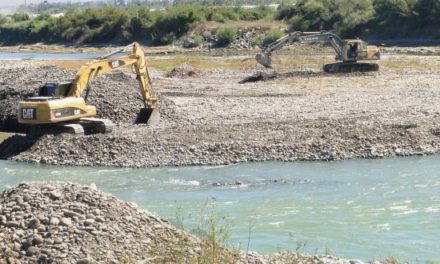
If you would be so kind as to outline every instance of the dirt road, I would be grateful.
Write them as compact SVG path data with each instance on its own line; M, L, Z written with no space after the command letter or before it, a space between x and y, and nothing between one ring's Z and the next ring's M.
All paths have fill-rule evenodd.
M0 156L7 159L55 164L84 165L127 166L136 167L170 165L228 164L246 161L281 160L331 160L353 158L372 158L397 155L431 154L440 151L440 84L440 56L413 52L400 48L384 54L379 72L363 74L359 73L330 75L321 71L322 64L332 61L332 56L324 52L313 55L306 53L299 55L285 54L274 58L279 72L278 78L263 82L239 84L240 81L262 70L252 62L241 62L242 57L231 57L187 56L188 61L197 60L200 73L192 77L166 77L164 73L177 61L186 60L183 55L153 58L152 65L162 65L151 69L155 89L160 95L161 124L149 127L129 125L141 105L138 98L136 81L130 72L116 72L97 79L94 83L92 102L100 110L99 115L114 120L119 126L113 134L86 136L45 136L33 143L20 136L6 140L0 147ZM72 78L75 70L44 66L48 62L18 62L1 62L0 92L8 94L23 94L31 92L33 88L47 80L47 75L54 79ZM0 96L2 119L8 113L14 113L13 108L18 96ZM166 59L170 65L163 66Z

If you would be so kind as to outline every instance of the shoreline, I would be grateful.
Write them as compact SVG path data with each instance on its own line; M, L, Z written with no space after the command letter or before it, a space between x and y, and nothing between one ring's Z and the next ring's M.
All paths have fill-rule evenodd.
M69 135L57 136L46 135L34 142L27 142L25 136L18 136L12 137L2 145L6 151L0 151L1 156L10 154L17 150L26 150L10 158L15 161L60 165L83 166L130 167L134 168L168 166L213 166L237 164L247 162L282 161L286 162L299 161L332 161L354 159L369 159L404 156L431 155L440 153L440 141L435 131L429 125L429 120L415 125L383 125L374 120L354 120L355 122L368 124L359 126L347 124L354 121L343 121L336 125L334 120L300 124L312 127L307 129L299 128L287 123L278 125L277 131L269 131L271 124L248 124L246 129L236 125L230 125L222 129L234 131L246 131L253 140L232 140L224 141L208 134L200 143L195 143L197 137L190 138L188 134L194 134L197 130L201 134L209 133L206 128L197 127L186 130L186 137L183 141L178 137L183 133L177 129L163 129L153 132L159 134L176 135L176 138L156 136L154 143L145 142L148 138L142 137L138 138L122 135L136 132L125 129L112 136L100 135L77 137ZM276 139L266 138L260 135L267 132L271 134L277 133L288 137L286 142L280 143ZM381 138L381 141L371 142L371 138ZM223 132L221 137L227 136L232 133ZM361 133L368 136L356 139ZM424 134L423 139L413 134ZM336 135L333 130L341 130ZM93 153L92 157L86 153ZM14 150L9 153L8 149ZM323 138L325 134L330 135Z
M181 47L179 43L174 45L158 46L149 46L141 45L146 55L182 55L189 54L215 56L223 56L227 54L234 55L255 54L261 50L258 46L241 48L233 47L222 47L210 48L206 47L186 48ZM65 53L91 54L96 53L106 53L114 50L118 48L124 47L124 45L108 45L86 46L80 46L56 44L45 44L38 43L34 44L28 44L8 46L0 46L0 52L10 52L14 53L27 52L60 54ZM412 41L410 45L404 45L398 41L396 45L379 45L380 41L373 42L379 47L384 54L398 54L419 55L436 56L440 55L440 47L437 45L424 45L423 41L421 45L414 45ZM301 55L303 50L310 50L316 52L324 46L316 45L321 48L317 48L313 46L294 43L277 52L280 53L295 49L296 51L300 46L298 55ZM335 54L332 48L324 48L327 54Z
M10 263L34 263L38 261L58 262L66 259L73 260L77 263L111 262L142 261L142 263L187 263L208 261L218 263L267 264L268 263L298 263L359 264L366 263L360 260L339 258L328 254L320 255L312 255L286 251L265 255L250 251L244 251L232 248L228 241L221 239L225 232L219 224L208 222L213 220L204 220L208 224L215 224L215 226L202 227L205 234L196 236L171 224L166 220L146 210L139 209L136 204L123 201L110 194L98 190L94 184L88 186L59 181L53 182L43 182L27 182L8 188L0 193L0 228L0 241L2 245L0 249L0 258ZM377 261L367 263L382 263Z

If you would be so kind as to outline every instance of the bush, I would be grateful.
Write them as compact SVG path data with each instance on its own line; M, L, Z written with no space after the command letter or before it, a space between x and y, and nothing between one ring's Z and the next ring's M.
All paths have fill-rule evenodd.
M16 13L11 16L14 22L17 22L26 21L30 19L29 15L25 13Z
M194 40L194 45L197 47L201 45L204 41L204 38L201 36L196 36L195 38L194 36L193 42Z
M220 28L217 32L217 44L221 46L227 46L231 43L236 39L237 32L235 28L227 27L223 27L225 28Z
M295 5L281 5L277 12L276 18L281 19L288 19L291 25L293 30L304 31L310 31L333 30L337 33L344 35L350 35L355 31L359 31L359 27L367 25L374 17L374 13L373 0L336 0L332 1L322 0L301 0Z
M440 4L439 0L284 0L276 12L268 7L246 8L223 6L212 6L196 4L184 4L168 5L165 10L159 9L152 11L144 4L131 5L125 8L119 8L103 5L96 7L85 5L77 8L72 4L67 4L67 8L62 9L66 14L61 17L51 17L47 14L53 11L41 11L39 16L31 17L25 13L19 13L11 15L0 15L0 43L9 44L44 42L48 43L59 42L67 42L79 44L88 43L111 42L122 44L135 40L156 45L169 44L189 32L194 25L202 21L213 21L224 22L236 20L242 20L277 19L289 21L292 30L311 31L332 30L343 38L362 37L368 33L368 37L379 38L440 38ZM236 37L236 30L231 28L218 30L218 44L224 46L230 44ZM270 30L263 38L264 43L270 42L281 36L280 31ZM53 8L61 10L61 4L54 4ZM261 41L259 36L251 42ZM192 2L187 0L178 2ZM287 4L293 2L297 4Z
M225 22L226 20L227 19L223 16L224 15L218 12L215 12L210 18L210 20L218 22Z
M258 35L250 39L250 44L251 46L255 46L261 44L263 40L264 36L262 35Z
M240 16L237 12L237 10L229 7L221 7L213 8L215 7L211 7L207 8L203 8L206 15L206 20L210 21L225 22L229 20L234 20L232 21L240 20Z
M285 2L282 2L278 7L275 15L275 19L280 20L287 20L294 16L295 9L294 5L290 4L286 4Z
M170 41L179 38L185 34L191 27L193 23L201 21L204 17L201 7L197 5L181 5L167 8L165 12L160 13L151 27L151 36L153 43L158 44L170 44Z
M260 6L256 8L243 9L245 8L235 8L236 11L239 15L240 20L248 21L252 21L269 18L273 20L274 15L274 11L268 7L264 6Z
M284 36L285 35L281 30L276 28L273 28L268 31L267 31L262 40L265 45L269 44Z

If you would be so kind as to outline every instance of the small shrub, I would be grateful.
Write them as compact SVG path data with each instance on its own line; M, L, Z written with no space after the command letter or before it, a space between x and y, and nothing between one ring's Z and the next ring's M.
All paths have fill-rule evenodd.
M217 32L217 44L221 46L227 46L235 40L237 35L237 32L235 28L227 27L223 28L220 28Z
M162 36L157 40L159 42L157 43L168 45L172 44L176 41L176 37L173 33L169 33L167 34L166 34Z
M193 41L195 46L197 47L201 45L204 41L204 38L201 36L197 36L195 37L194 37Z
M262 44L263 38L265 36L261 35L258 35L250 39L250 44L253 46L259 45L261 42Z
M226 20L224 16L222 16L224 15L218 12L217 12L213 14L211 18L213 21L220 22L225 22Z
M277 9L277 11L275 15L275 19L280 20L289 20L295 13L295 9L294 4L288 4L284 2L282 2Z
M273 28L268 31L267 31L262 40L265 45L269 44L284 36L285 35L281 30L276 28Z
M11 16L14 22L17 22L26 21L30 19L29 15L25 13L16 13Z

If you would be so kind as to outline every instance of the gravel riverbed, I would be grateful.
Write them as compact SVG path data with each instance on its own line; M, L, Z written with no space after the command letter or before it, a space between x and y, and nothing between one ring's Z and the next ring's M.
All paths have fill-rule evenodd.
M258 68L229 69L221 68L200 69L195 76L179 75L167 78L166 72L150 69L155 89L159 96L161 123L153 126L131 124L141 105L135 76L127 71L117 71L98 78L92 84L94 88L90 103L97 107L99 116L112 119L118 126L114 133L83 136L59 135L46 135L34 141L20 134L3 142L0 148L0 158L40 163L94 166L92 165L139 167L170 165L215 165L251 161L333 160L355 158L374 158L399 155L420 155L438 153L440 149L440 108L437 103L440 98L440 57L399 54L388 54L382 59L380 72L325 75L315 64L323 64L322 55L310 58L309 68L281 69L276 78L268 81L239 84L240 81L256 73ZM30 93L46 81L72 79L76 70L43 65L39 62L18 61L9 63L1 62L0 77L0 124L4 130L11 130L15 116L15 107L20 97ZM213 62L223 58L212 57Z

